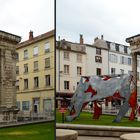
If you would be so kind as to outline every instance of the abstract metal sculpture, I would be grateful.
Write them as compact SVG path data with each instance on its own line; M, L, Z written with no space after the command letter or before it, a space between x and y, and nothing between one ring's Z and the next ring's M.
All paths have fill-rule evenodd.
M99 76L81 77L81 78L80 82L71 100L70 104L68 108L70 112L70 115L65 117L67 121L71 121L73 120L80 115L80 113L82 109L86 104L90 102L97 101L97 102L102 99L111 98L117 98L122 99L124 100L124 104L121 107L114 121L115 122L120 122L122 118L126 114L130 107L132 107L132 111L130 116L130 120L134 120L135 116L135 111L137 103L136 98L135 84L133 81L133 77L132 75L125 74L121 75L116 75L112 77L110 76Z

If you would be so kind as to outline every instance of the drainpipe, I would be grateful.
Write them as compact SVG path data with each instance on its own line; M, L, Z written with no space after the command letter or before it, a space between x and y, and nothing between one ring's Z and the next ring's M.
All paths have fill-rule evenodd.
M60 92L60 35L58 41L59 41L58 48L58 89Z
M109 47L108 49L108 76L110 74L110 70L109 61Z
M59 92L60 94L60 38L59 36L58 44L58 99L60 97L60 96ZM57 104L59 108L59 99L57 100ZM57 75L56 74L56 76L57 76Z

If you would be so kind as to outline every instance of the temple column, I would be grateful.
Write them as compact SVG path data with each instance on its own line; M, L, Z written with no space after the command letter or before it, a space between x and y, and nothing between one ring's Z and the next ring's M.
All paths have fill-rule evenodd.
M137 53L132 53L132 70L134 79L133 77L133 79L136 85L136 92L137 90Z
M15 70L16 62L16 56L15 58L16 52L16 47L19 42L20 42L21 38L21 37L18 36L4 31L0 31L0 123L8 122L12 122L17 121L16 118L17 112L18 114L18 109L16 103L17 102L16 97L16 88L15 84L16 80L16 74Z
M135 116L136 116L135 112L139 113L138 114L137 119L138 117L138 121L140 116L140 110L139 112L140 105L137 106L137 104L139 104L137 97L138 97L137 94L138 96L137 83L137 55L140 55L140 34L138 34L127 38L126 37L126 42L130 44L129 49L130 47L132 58L132 67L133 75L133 79L136 85L135 86L136 88L135 89L131 94L129 101L131 101L131 104L133 104L132 107L133 105L132 111L130 115L130 119L133 120L134 120Z

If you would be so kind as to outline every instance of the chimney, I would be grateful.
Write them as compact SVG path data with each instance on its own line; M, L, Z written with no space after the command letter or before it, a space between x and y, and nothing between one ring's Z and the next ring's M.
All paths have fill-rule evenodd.
M84 35L80 34L80 44L84 44L84 41L83 36Z
M99 37L94 38L94 42L95 42L99 39L98 38Z
M102 34L101 36L101 40L104 40L104 38Z
M29 40L33 39L33 31L30 30L29 35Z

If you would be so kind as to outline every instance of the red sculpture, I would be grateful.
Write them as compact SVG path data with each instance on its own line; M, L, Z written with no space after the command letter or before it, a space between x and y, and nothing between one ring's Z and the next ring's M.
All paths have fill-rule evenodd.
M129 101L129 105L130 105L132 109L129 120L132 120L132 122L135 118L136 113L135 112L137 105L137 94L136 89L133 89L133 90L130 97Z
M100 115L102 115L102 106L100 102L94 101L94 110L93 119L99 119Z

